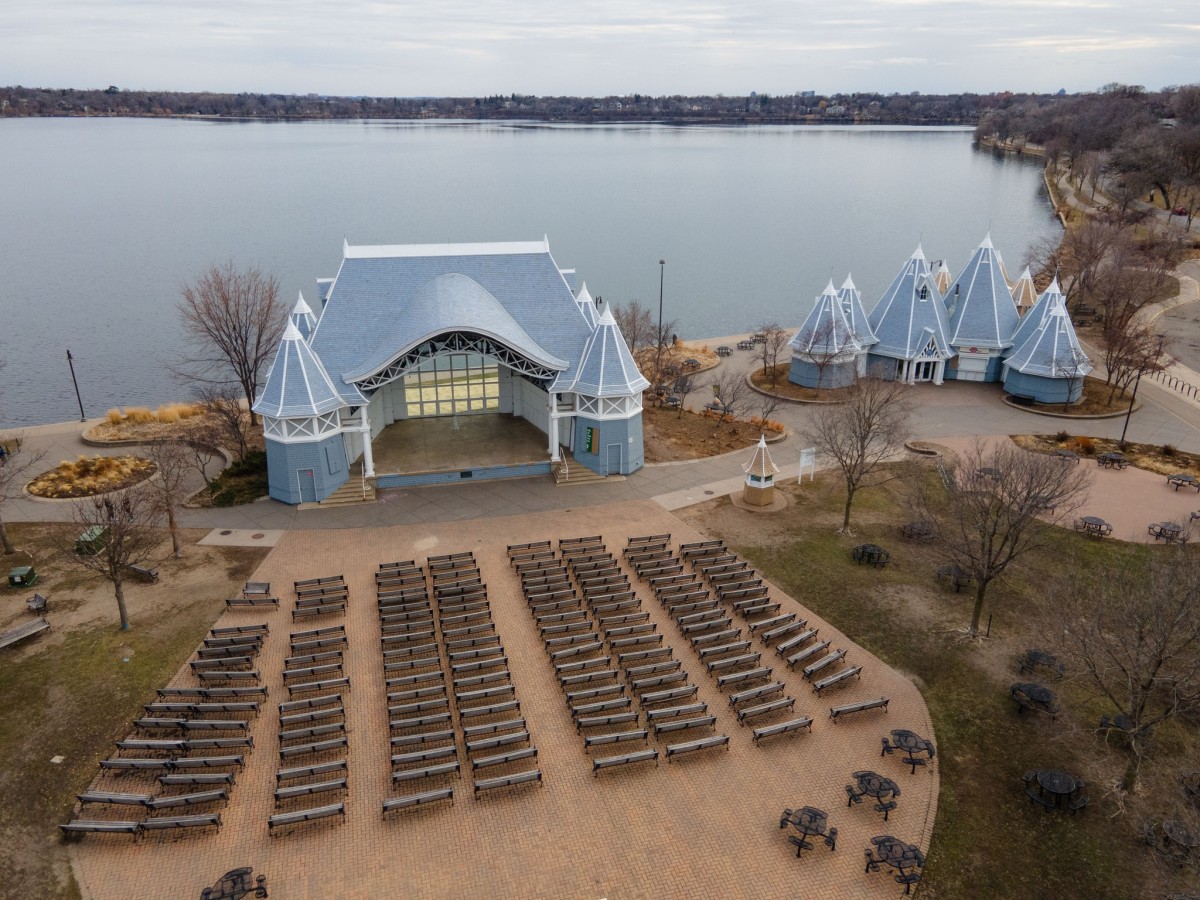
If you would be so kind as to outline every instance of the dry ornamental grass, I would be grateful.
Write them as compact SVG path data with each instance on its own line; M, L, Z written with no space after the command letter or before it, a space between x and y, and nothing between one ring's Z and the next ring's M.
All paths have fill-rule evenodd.
M96 457L81 456L76 461L65 461L34 479L28 486L29 493L43 498L62 499L78 498L126 488L145 480L153 475L156 469L154 462L133 456L113 457L106 456Z

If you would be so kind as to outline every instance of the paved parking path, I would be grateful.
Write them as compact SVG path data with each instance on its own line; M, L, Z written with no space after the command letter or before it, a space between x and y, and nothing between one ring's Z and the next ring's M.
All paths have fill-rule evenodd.
M914 685L772 586L774 597L806 618L866 673L832 697L817 699L800 675L774 666L802 713L815 718L813 734L777 739L757 748L670 619L643 586L638 595L718 720L717 731L731 736L731 750L711 752L659 766L610 770L595 779L506 555L506 543L601 533L618 557L628 535L671 532L676 543L703 538L654 502L640 501L578 510L413 526L287 532L253 577L280 588L299 578L345 573L350 591L347 713L350 791L345 825L316 825L272 838L267 833L277 759L275 704L285 695L280 674L291 624L289 590L279 611L227 611L217 625L269 621L272 632L258 661L271 695L252 727L256 746L226 808L222 832L168 839L88 836L71 850L85 898L194 897L229 869L245 865L266 876L272 898L349 897L787 897L894 898L900 890L887 873L863 874L862 852L873 835L889 833L928 849L936 808L938 761L912 775L897 757L879 758L880 736L904 726L936 740L925 704ZM373 578L378 563L471 549L479 562L519 700L539 753L545 784L472 799L469 775L454 779L456 801L380 819L381 800L389 793L387 724ZM777 824L781 810L802 805L824 807L840 833L836 854L819 845L798 861ZM895 779L904 791L888 824L867 803L847 809L844 786L857 769L875 769ZM888 713L868 712L836 726L828 721L828 706L884 695L892 700ZM173 683L192 684L186 666Z

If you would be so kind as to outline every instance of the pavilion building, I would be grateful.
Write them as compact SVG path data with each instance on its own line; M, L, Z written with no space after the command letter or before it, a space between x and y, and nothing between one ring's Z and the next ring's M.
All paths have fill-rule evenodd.
M867 320L878 342L869 350L868 367L871 372L887 379L901 380L908 383L925 382L942 383L945 375L946 363L956 354L948 339L949 328L946 309L922 249L918 247L870 313Z
M295 306L255 409L263 418L271 497L291 504L324 500L353 476L383 487L548 473L565 453L599 474L629 474L643 467L642 392L649 384L641 375L610 312L598 313L585 286L575 292L574 271L560 268L543 242L372 246L345 246L337 277L318 280L321 308L316 318L301 296ZM528 447L530 433L541 436L525 459L497 459L496 446L517 433ZM436 429L445 450L425 451L433 463L416 461ZM481 435L478 460L471 458L472 434ZM386 464L376 465L377 444L384 444Z

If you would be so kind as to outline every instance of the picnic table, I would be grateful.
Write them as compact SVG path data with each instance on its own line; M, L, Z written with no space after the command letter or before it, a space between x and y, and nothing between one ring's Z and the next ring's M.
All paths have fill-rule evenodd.
M1200 480L1188 473L1175 473L1167 476L1167 481L1168 485L1173 487L1177 493L1178 489L1183 486L1193 487L1200 493Z
M828 828L828 816L825 811L812 807L806 806L796 810L785 809L780 820L780 829L790 825L800 832L799 837L791 840L797 847L797 858L803 849L814 849L814 844L806 839L816 836L823 837L825 843L832 851L836 849L837 828Z
M1054 451L1054 455L1063 460L1077 463L1080 458L1078 452L1064 448L1059 448Z
M727 357L732 355L733 350L727 345L719 345L714 352L720 357Z
M905 885L905 895L909 894L913 884L920 881L919 869L923 868L925 857L917 846L908 844L890 835L872 837L870 840L875 849L867 848L865 852L866 862L865 872L877 872L881 863L897 870L899 874L894 877L897 882Z
M1065 667L1054 654L1047 651L1035 648L1029 648L1022 659L1020 669L1022 673L1033 670L1039 666L1052 670L1061 676L1065 671Z
M1182 524L1174 522L1165 521L1150 524L1147 532L1157 540L1161 539L1168 543L1185 543L1188 537Z
M914 540L927 541L932 540L935 536L935 529L931 522L924 520L914 520L901 526L901 534L907 539Z
M201 894L201 900L241 900L252 893L255 898L264 898L268 896L266 885L266 876L260 875L251 882L251 876L253 871L252 867L242 867L226 872L213 887L204 889Z
M890 553L878 545L871 543L859 544L852 549L852 558L859 564L867 563L876 567L885 567L890 560Z
M848 797L848 807L853 804L860 803L865 795L876 799L875 811L883 812L885 821L887 821L890 810L895 808L896 804L893 798L900 796L901 790L894 781L873 771L865 770L852 773L855 785L846 785L845 789Z
M1152 821L1144 824L1144 833L1147 842L1157 850L1181 862L1187 861L1200 846L1200 830L1194 830L1182 821L1168 819L1162 821L1161 825Z
M1078 797L1084 785L1081 779L1064 771L1050 769L1038 770L1026 773L1027 794L1032 802L1037 802L1048 810L1064 808L1074 812L1087 804L1087 797Z
M954 587L955 593L958 593L964 587L970 584L973 579L971 573L956 565L946 565L936 569L935 576L940 580L945 580Z
M898 749L904 753L903 762L910 765L914 775L917 766L922 766L926 764L926 760L917 758L916 754L925 752L930 760L935 757L935 749L933 743L909 730L899 729L890 732L891 741L886 737L882 738L882 746L881 755L890 754Z
M738 350L755 350L755 342L748 340L743 340L738 342L736 346Z
M1077 532L1088 536L1099 537L1103 537L1111 534L1112 530L1112 526L1101 518L1094 516L1083 516L1075 521L1074 527Z
M1098 466L1105 468L1123 469L1127 467L1128 462L1124 454L1117 451L1110 451L1097 455L1097 462Z
M1015 683L1010 688L1010 696L1018 706L1018 714L1027 709L1048 714L1054 721L1059 710L1054 692L1043 685L1035 683Z

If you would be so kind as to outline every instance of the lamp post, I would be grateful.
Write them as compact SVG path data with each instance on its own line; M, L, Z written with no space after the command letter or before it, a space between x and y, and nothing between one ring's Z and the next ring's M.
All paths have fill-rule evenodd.
M86 416L85 416L78 385L73 365L73 358L70 350L67 349L66 354L77 399L80 412L80 422L86 422Z
M656 370L655 372L656 382L661 381L661 354L664 342L662 330L663 316L663 282L665 267L665 259L659 259L660 271L660 286L659 309L657 337Z

